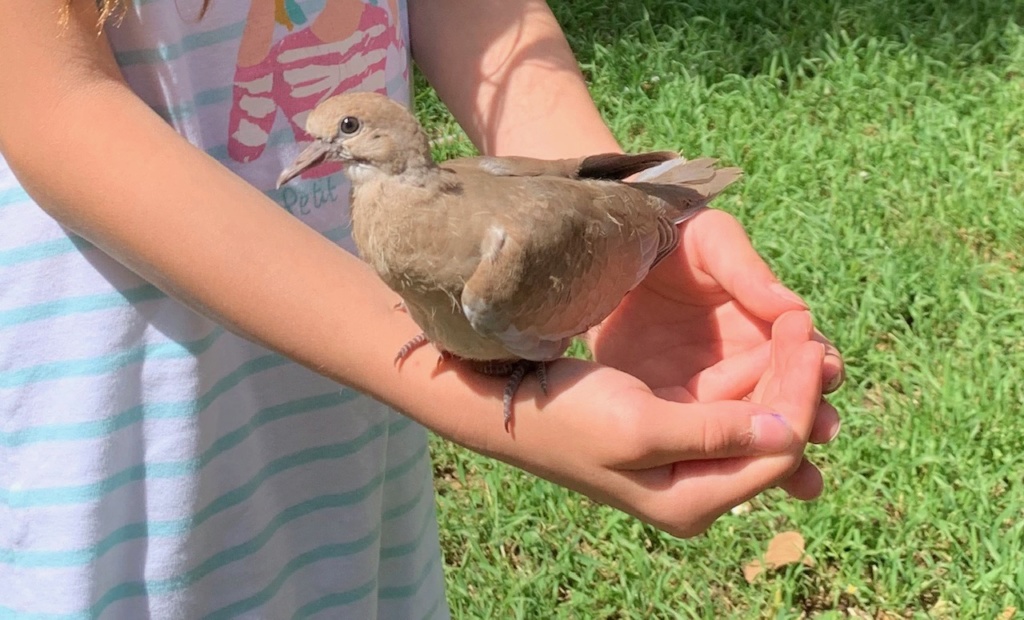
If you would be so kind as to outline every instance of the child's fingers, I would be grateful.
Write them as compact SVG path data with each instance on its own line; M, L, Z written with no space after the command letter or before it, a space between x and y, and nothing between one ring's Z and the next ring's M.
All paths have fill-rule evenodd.
M807 304L797 295L778 282L768 266L752 246L742 225L731 215L715 209L709 209L685 224L684 243L696 242L701 265L706 273L710 276L745 309L762 320L773 322L784 312L807 309Z
M794 498L807 501L817 498L822 492L824 484L821 472L817 467L805 458L803 458L795 471L784 480L777 486Z
M709 402L724 400L737 400L745 397L751 393L769 366L771 357L771 342L765 342L755 347L722 360L697 374L688 382L686 387L689 393L694 395L698 401Z
M822 399L819 405L813 424L809 438L809 443L818 444L825 444L830 442L838 435L841 425L840 417L837 410L827 400Z

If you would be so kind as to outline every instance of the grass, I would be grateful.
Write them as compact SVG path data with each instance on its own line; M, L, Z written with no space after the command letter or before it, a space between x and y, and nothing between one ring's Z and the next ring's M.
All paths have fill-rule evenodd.
M682 542L563 489L443 442L433 443L449 600L455 617L578 618L772 617L998 618L1024 605L1024 244L1024 1L862 0L764 3L756 0L670 2L558 0L551 3L566 29L607 120L627 149L676 149L690 155L715 155L746 170L744 183L715 202L744 221L756 245L784 281L809 299L818 323L846 354L848 383L833 399L845 419L840 440L810 452L827 476L825 495L814 503L798 503L772 491L753 502L746 515L726 515L704 536ZM760 555L775 532L801 531L815 566L791 566L746 583L741 566ZM418 95L424 118L437 135L453 132L431 91Z

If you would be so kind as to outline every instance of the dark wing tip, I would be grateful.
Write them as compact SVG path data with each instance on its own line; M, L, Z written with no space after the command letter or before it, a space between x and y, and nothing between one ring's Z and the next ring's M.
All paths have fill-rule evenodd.
M581 161L577 175L581 178L616 180L620 180L669 160L680 158L678 154L670 151L652 152L632 154L609 153L594 155L586 157Z

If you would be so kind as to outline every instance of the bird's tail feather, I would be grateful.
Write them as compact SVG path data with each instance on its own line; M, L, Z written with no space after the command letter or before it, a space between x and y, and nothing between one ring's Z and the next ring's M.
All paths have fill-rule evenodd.
M738 168L715 168L716 159L702 158L690 161L680 158L675 158L646 169L635 176L629 183L665 201L670 207L670 218L674 223L678 224L693 216L702 209L727 186L739 179L743 172Z
M687 161L681 158L665 161L638 174L633 180L635 182L674 185L685 185L697 190L710 199L719 193L727 186L741 177L742 173L741 169L733 167L727 168L714 168L718 160L711 158L703 158Z

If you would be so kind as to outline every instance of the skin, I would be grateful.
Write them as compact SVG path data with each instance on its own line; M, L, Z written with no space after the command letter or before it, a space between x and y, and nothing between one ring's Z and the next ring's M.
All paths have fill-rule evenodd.
M442 435L614 505L677 536L697 535L730 507L776 484L802 499L821 493L821 475L801 457L806 441L825 441L839 428L835 412L822 402L822 386L842 376L839 358L816 339L804 304L769 287L774 279L732 217L710 211L685 226L678 261L661 266L635 302L620 308L592 338L599 363L568 360L553 364L549 377L554 391L544 398L533 380L518 395L515 433L506 435L500 423L503 380L481 376L454 363L437 371L435 354L425 348L413 353L399 372L393 364L394 352L419 331L405 313L391 311L397 299L360 260L340 250L178 135L135 96L122 81L104 36L97 36L95 3L77 0L63 32L56 19L62 0L13 0L8 8L20 18L0 23L0 150L33 198L55 218L196 311L327 376L382 399ZM534 1L489 2L488 11L450 0L410 7L417 61L485 153L564 157L618 149L599 117L546 4ZM634 344L651 335L651 321L662 326L666 346L647 352ZM316 316L317 321L294 321L296 316Z

